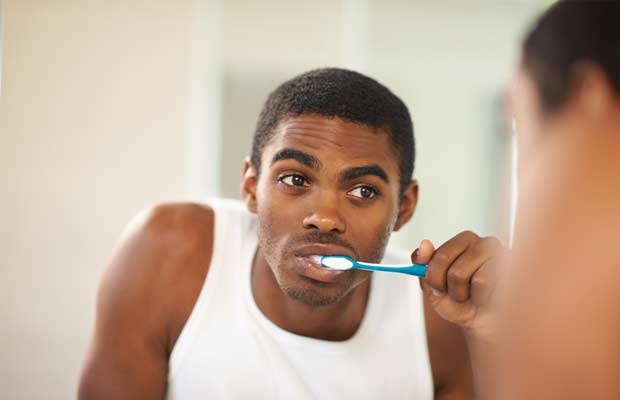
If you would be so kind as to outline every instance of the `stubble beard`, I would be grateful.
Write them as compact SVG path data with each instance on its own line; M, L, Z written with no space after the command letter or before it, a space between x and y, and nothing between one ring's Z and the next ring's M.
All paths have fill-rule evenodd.
M270 224L265 222L259 218L259 224L258 233L259 243L266 261L273 274L276 281L282 292L289 298L309 306L316 307L324 307L336 304L340 302L360 284L365 280L363 279L356 283L353 276L349 281L342 285L340 290L336 293L327 293L330 289L326 285L334 285L320 282L312 282L308 279L305 284L315 286L313 287L304 287L304 278L282 267L287 257L293 257L289 247L278 250L279 245L276 241L271 239L270 230ZM388 228L379 234L375 242L381 244L375 248L365 261L378 262L383 258L384 252L391 234L391 229ZM291 277L290 282L283 282L282 278L287 276ZM280 254L281 258L278 261L276 254ZM357 271L349 271L354 274ZM326 287L322 290L322 286Z

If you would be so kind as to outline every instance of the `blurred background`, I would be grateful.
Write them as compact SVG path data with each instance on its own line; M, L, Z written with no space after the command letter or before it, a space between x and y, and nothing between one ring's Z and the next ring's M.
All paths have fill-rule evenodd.
M155 203L218 196L237 197L243 158L248 153L258 112L267 94L281 82L309 69L325 66L348 67L370 75L391 88L409 107L415 123L418 152L415 175L420 183L420 203L412 223L393 237L392 245L411 251L426 237L439 244L466 228L483 235L496 234L506 238L511 138L505 125L503 91L518 57L518 44L523 31L549 1L453 0L434 1L392 0L315 0L311 2L276 0L148 0L5 0L0 3L0 224L1 312L0 397L8 399L66 399L75 397L76 385L93 326L96 294L100 276L126 223L138 211Z

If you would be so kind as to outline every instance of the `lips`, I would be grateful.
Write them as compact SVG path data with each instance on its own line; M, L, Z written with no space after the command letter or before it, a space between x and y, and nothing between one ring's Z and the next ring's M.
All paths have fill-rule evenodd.
M295 256L295 265L297 272L304 276L313 280L328 283L332 283L338 280L341 275L347 271L327 269L323 267L313 259L313 256L336 255L345 255L355 259L355 256L351 250L338 246L319 244L313 244L300 247L294 252Z
M305 245L298 248L293 252L295 256L300 257L308 257L314 255L318 255L322 256L327 255L342 255L347 256L353 259L357 259L357 256L351 249L340 246L336 246L329 244L314 244L310 245Z
M338 280L339 276L347 271L327 269L316 263L309 257L295 256L295 268L299 274L316 281L327 283L332 283Z

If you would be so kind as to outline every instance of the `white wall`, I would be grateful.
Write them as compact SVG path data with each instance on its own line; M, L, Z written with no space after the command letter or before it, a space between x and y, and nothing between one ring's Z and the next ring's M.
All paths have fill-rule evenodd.
M388 2L374 1L371 8L369 53L373 55L369 68L372 74L392 88L407 103L413 116L417 146L417 160L414 174L420 185L420 197L417 210L411 223L394 236L393 243L412 252L425 237L439 244L463 230L472 230L482 235L505 234L506 215L500 214L503 188L505 147L510 143L509 132L504 124L504 90L516 64L520 39L526 27L541 8L540 4L522 2L471 0L444 0L433 2Z
M2 348L0 378L0 397L7 399L74 399L78 373L93 324L95 294L100 274L125 223L137 211L150 203L183 196L185 143L189 76L189 26L191 11L189 0L134 2L123 1L33 0L4 0L3 5L3 41L2 96L0 100L0 171L2 175L0 219L2 318Z

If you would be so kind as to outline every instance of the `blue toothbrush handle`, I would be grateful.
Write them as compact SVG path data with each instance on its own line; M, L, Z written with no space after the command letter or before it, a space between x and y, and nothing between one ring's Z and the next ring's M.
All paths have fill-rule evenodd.
M427 265L423 264L413 264L405 268L407 272L402 272L404 273L420 277L425 277L427 272Z
M363 263L356 262L356 266L362 269L376 271L393 272L416 276L421 277L425 277L427 270L427 265L423 264L416 264L401 266L377 265L366 265Z

